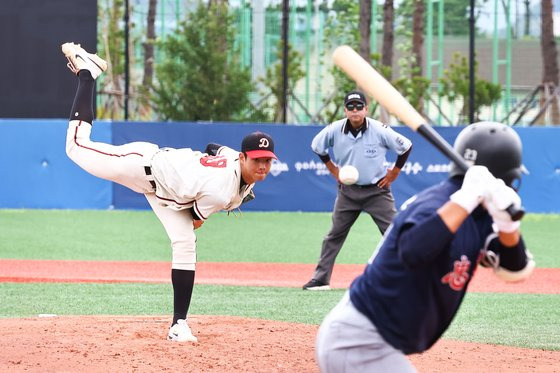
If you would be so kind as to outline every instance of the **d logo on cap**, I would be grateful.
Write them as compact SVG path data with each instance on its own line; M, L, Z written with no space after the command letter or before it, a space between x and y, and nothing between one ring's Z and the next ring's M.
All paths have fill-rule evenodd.
M270 135L262 132L253 132L245 137L242 142L241 151L247 154L248 158L272 158L277 159L277 157L274 153L274 144L273 140Z
M263 137L263 138L260 139L259 146L261 148L267 148L269 147L269 143L268 139L267 139Z

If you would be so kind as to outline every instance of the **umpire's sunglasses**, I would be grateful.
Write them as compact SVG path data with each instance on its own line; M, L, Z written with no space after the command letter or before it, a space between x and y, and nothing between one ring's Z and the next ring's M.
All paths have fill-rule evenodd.
M363 103L351 102L347 104L346 105L347 110L352 111L355 109L356 109L359 111L363 110L365 106Z

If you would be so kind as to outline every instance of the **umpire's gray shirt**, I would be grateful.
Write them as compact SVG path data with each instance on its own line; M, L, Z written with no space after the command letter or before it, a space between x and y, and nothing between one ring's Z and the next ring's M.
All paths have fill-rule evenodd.
M331 147L333 160L338 166L351 165L357 168L359 172L359 178L356 184L361 185L375 184L386 175L386 156L387 150L393 150L399 155L404 153L413 145L409 139L393 130L389 126L371 118L367 117L365 130L359 132L357 138L349 131L344 128L351 125L346 118L334 122L322 129L314 138L311 145L313 151L320 155L327 155Z

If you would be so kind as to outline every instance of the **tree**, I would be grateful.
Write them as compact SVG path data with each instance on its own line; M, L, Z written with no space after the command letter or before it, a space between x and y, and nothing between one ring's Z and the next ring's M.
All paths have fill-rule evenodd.
M557 60L557 53L553 30L552 4L552 0L542 0L541 5L541 49L543 64L543 75L542 79L543 87L546 96L553 93L558 86L559 80L558 76L559 72ZM552 117L551 119L554 124L560 124L560 116L557 103L557 100L552 100Z
M261 118L265 120L273 121L278 123L281 122L282 110L282 95L283 85L282 66L283 40L279 40L276 55L277 59L276 63L270 66L266 71L265 77L258 80L269 89L270 93L275 99L273 104L265 104L254 113L253 117ZM303 56L297 51L293 50L288 42L288 87L295 87L297 83L301 78L305 77L305 73L302 68L302 62ZM288 95L290 97L291 90Z
M445 35L458 35L465 36L469 34L469 24L468 20L469 16L470 1L460 0L444 0L444 8L443 27ZM478 8L479 10L475 15L476 19L480 14L480 9L482 9L483 4L489 0L477 0L475 3L475 9ZM434 19L438 19L439 6L434 5ZM437 34L437 22L434 22L434 28L433 32Z
M424 46L424 26L425 9L424 0L414 0L413 23L412 48L412 54L414 57L414 68L413 75L418 76L422 75L423 68L423 63L422 53Z
M371 52L371 23L372 19L371 15L372 11L372 4L371 0L360 0L359 17L359 25L360 41L359 54L367 61L369 61Z
M144 50L144 75L142 83L144 87L148 87L152 85L153 75L154 53L154 45L156 37L155 30L155 20L157 5L157 0L149 0L149 4L147 18L147 29L146 40L143 44Z
M440 96L447 98L448 101L453 102L461 100L463 104L459 121L465 120L469 114L469 65L466 57L457 52L453 56L453 61L450 63L449 68L444 70L443 76L440 80L441 87ZM478 78L476 75L478 64L475 60L475 106L474 110L475 116L475 121L479 121L480 109L485 106L489 106L498 101L501 97L502 88L500 84L495 84Z
M400 26L397 30L397 34L404 40L398 44L398 48L402 51L403 55L398 61L400 77L393 82L395 86L419 113L423 114L423 98L426 96L430 81L422 75L422 54L424 38L424 0L404 0L398 10L400 16L402 21Z
M383 7L383 36L382 57L381 62L383 66L392 67L393 58L394 42L394 5L393 0L385 0ZM391 69L387 78L390 80L392 78L392 74Z
M326 21L325 26L324 41L326 46L325 53L329 54L336 46L345 44L351 46L354 50L359 50L359 43L360 37L358 25L359 25L359 3L352 0L335 0L331 7L333 11ZM356 83L352 80L337 67L333 66L329 71L334 81L335 92L326 99L326 104L334 103L334 105L329 105L325 114L327 123L331 122L338 116L343 104L344 96L347 92L356 88Z
M232 16L227 13L227 5L220 2L207 7L200 1L196 10L188 15L186 21L182 22L177 32L158 44L166 58L156 66L156 72L159 83L153 87L153 103L164 120L188 120L231 121L243 119L242 113L250 106L249 95L253 88L249 69L241 67L239 61L239 51L234 48L233 37L235 33ZM227 46L224 50L224 40Z
M395 14L394 9L394 4L393 0L385 0L383 7L383 39L381 59L381 65L383 68L385 77L388 81L392 81L392 70L394 46L394 38L395 34L394 19ZM386 123L390 120L388 111L381 107L379 114L381 121Z
M123 46L124 44L124 31L120 24L124 14L124 0L105 0L98 3L99 13L107 16L101 18L101 31L98 36L99 55L107 61L109 67L107 73L103 75L100 81L100 91L106 94L108 98L104 103L103 107L98 107L97 118L109 118L113 119L119 117L122 110L123 104L122 97L124 97L121 82L124 70Z
M149 3L147 17L147 23L146 40L143 44L144 52L144 71L142 83L140 90L142 94L140 101L141 105L140 110L143 114L142 116L148 115L150 109L149 102L149 89L153 83L154 50L154 45L156 40L155 25L155 20L157 5L157 0L149 0Z

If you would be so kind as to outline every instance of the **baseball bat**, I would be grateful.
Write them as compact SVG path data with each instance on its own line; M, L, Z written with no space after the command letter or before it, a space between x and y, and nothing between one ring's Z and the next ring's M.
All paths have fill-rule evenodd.
M355 51L348 45L343 45L336 48L333 54L333 63L343 71L361 87L369 96L373 98L406 125L417 132L465 172L470 166L454 148L434 130L410 103L380 74L365 60ZM524 210L511 205L506 210L510 215L513 220L520 220L524 214Z

